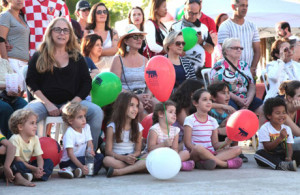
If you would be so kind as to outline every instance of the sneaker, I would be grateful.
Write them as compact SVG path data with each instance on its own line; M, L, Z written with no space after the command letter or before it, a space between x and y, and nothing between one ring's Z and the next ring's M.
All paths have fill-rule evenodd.
M291 161L284 161L280 162L279 167L279 169L286 171L288 170L293 171L297 171L297 167L296 162L295 160Z
M190 161L186 161L182 162L182 165L181 170L184 171L190 171L194 169L195 165L194 161L192 160L188 160Z
M243 164L244 163L248 162L248 158L243 154L240 154L239 157L243 160Z
M227 160L229 170L230 169L237 169L241 167L243 163L243 160L241 158L237 157L238 158L235 158Z
M196 166L194 166L198 169L212 170L216 168L216 162L214 160L210 159L208 160L203 160L196 162Z
M66 167L62 169L58 172L58 175L63 178L67 178L70 179L74 178L74 176L72 172L72 168L70 167Z
M81 178L82 176L82 170L80 168L76 168L73 172L75 178Z
M23 176L24 178L30 182L31 182L33 178L33 174L31 173L24 173Z

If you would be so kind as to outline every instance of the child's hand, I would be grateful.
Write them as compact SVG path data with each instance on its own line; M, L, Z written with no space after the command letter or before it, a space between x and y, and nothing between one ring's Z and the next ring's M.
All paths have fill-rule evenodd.
M44 171L43 173L43 168L39 167L36 167L34 171L33 169L33 174L35 178L41 178L45 173Z
M286 156L285 161L292 161L292 158L291 157L287 157Z
M227 136L225 140L226 145L230 145L232 143L232 139L231 141Z
M131 165L135 163L136 159L137 158L133 155L131 154L127 154L129 155L126 155L125 160L126 163Z
M283 139L287 137L288 135L286 129L285 128L281 130L280 133L280 137Z
M4 167L4 172L6 179L6 181L12 183L14 179L15 178L11 169L9 168L11 167Z
M81 167L80 168L82 171L83 175L88 175L89 171L87 166L85 165L84 165Z
M90 152L92 156L95 156L95 154L94 150L91 150Z
M231 114L235 112L236 111L235 108L231 107L233 106L227 105L223 105L222 109L229 114Z
M170 139L168 139L164 141L164 146L167 147L171 147L172 145L172 140Z

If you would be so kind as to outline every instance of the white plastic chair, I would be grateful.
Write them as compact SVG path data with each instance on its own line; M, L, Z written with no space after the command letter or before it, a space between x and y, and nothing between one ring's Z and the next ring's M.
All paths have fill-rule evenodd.
M50 124L54 123L56 124L55 135L55 140L58 141L59 141L59 135L65 133L67 127L66 126L61 116L54 117L50 116L49 116L42 120L38 123L38 131L37 133L39 137L43 137L47 136L46 133L47 125ZM51 137L51 134L50 135Z
M267 74L266 69L263 69L261 72L261 76L262 76L265 87L266 93L268 93L268 89L269 91L268 86L267 77L266 79Z
M210 78L210 73L212 69L213 68L204 68L206 69L202 69L201 72L202 77L204 82L205 89L207 89L207 86L211 83ZM206 81L206 76L208 79L208 81Z

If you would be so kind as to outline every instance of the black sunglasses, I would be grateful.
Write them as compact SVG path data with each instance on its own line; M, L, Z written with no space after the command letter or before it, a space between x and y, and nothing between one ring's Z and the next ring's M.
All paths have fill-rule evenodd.
M96 13L97 15L101 15L103 13L105 15L109 14L108 13L108 11L106 10L97 10Z
M186 43L184 41L180 42L182 41L177 41L176 40L175 45L178 46L182 45L184 47Z
M128 37L129 38L133 38L134 40L138 40L139 39L144 40L145 38L145 36L143 35L133 35Z

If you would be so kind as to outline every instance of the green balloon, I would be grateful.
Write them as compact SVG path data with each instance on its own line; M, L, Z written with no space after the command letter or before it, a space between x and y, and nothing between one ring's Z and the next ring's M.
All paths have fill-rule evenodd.
M177 21L181 20L184 14L184 8L183 8L181 9L180 9L176 17Z
M103 72L94 77L93 81L92 82L92 87L91 94L92 102L96 104L101 107L112 103L115 101L119 94L122 90L122 85L119 77L115 74L111 72Z
M192 48L197 44L198 40L198 38L196 30L190 27L185 27L187 28L182 29L182 32L183 38L186 44L185 45L183 49L185 51L186 51Z

